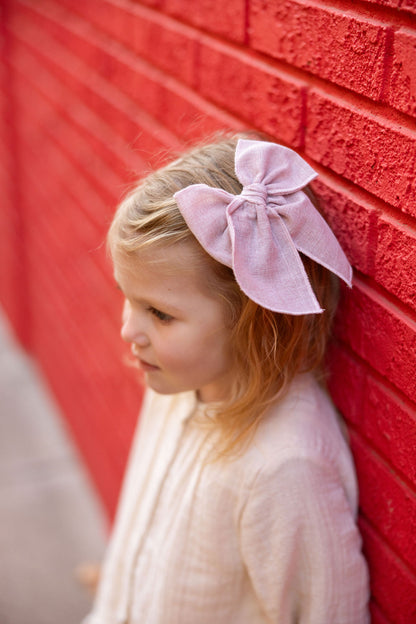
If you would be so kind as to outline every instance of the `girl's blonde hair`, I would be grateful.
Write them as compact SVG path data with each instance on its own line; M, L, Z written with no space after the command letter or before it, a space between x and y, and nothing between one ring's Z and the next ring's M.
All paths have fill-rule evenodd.
M211 421L221 426L222 435L221 453L229 454L247 440L271 403L281 398L297 373L312 371L321 381L323 377L323 359L338 298L338 279L329 271L309 258L301 257L315 293L324 313L297 316L272 312L253 302L241 291L230 268L219 263L208 255L196 240L185 222L173 197L174 193L188 185L202 183L237 194L243 189L234 172L234 157L237 140L243 135L239 135L195 148L170 164L149 175L133 190L119 206L109 230L108 241L110 253L120 252L130 255L154 245L162 245L193 241L195 245L197 262L202 262L207 269L207 286L211 293L224 299L228 304L232 346L235 365L234 383L228 399L212 408Z

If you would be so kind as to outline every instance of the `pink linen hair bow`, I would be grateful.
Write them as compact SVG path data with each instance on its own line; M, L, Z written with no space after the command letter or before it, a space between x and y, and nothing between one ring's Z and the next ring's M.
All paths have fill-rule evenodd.
M241 139L237 143L235 155L235 172L243 187L241 195L233 195L224 190L201 184L191 185L175 193L174 197L188 226L203 248L217 261L232 268L239 286L248 297L263 307L277 312L298 315L322 312L302 262L299 251L330 270L351 286L352 269L335 236L302 189L318 175L295 151L273 143Z

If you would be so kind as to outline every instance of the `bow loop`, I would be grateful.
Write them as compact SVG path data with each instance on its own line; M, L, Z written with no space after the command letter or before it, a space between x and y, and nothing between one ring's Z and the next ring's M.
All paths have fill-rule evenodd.
M232 267L237 282L248 297L263 307L278 312L296 315L322 312L305 271L299 252L304 254L334 273L351 286L352 269L343 251L331 230L302 189L316 176L314 170L297 154L291 150L273 143L239 139L235 154L235 167L237 178L244 187L240 195L233 195L223 190L202 184L191 185L176 193L174 197L189 228L206 251L222 264Z

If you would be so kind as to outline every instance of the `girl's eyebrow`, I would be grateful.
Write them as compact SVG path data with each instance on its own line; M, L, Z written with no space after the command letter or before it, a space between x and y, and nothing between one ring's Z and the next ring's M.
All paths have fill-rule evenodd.
M168 314L171 316L179 316L183 315L184 311L176 307L168 302L159 303L157 300L147 300L143 302L150 307L160 311Z
M181 310L169 303L165 303L161 304L154 300L148 300L132 297L131 300L141 304L145 304L145 305L156 309L160 311L165 311L171 315L178 315L183 314L183 310ZM123 290L117 280L115 280L116 288L122 292L127 299L130 299L127 295Z

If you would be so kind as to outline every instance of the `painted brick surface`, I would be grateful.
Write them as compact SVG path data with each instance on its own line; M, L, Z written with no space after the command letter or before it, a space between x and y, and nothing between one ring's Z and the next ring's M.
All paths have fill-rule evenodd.
M290 1L265 3L261 0L253 0L250 4L250 42L253 47L278 59L376 100L380 97L383 81L384 67L383 58L387 37L387 27L381 23L338 9L318 5L311 2L294 2Z
M403 1L400 8L405 11L409 11L411 13L416 13L416 4L415 0L403 0Z
M271 134L278 133L282 140L297 147L302 143L304 105L303 90L304 86L301 82L278 70L239 51L211 40L203 39L200 46L199 57L201 70L199 75L198 90L205 96L232 113L239 116L244 123L257 126L259 130Z
M245 29L246 25L246 4L245 0L229 0L225 3L218 0L199 0L197 3L192 0L164 0L163 8L170 14L186 22L193 24L199 29L211 31L228 39L243 43L246 35Z
M311 184L325 217L342 245L349 259L357 269L368 275L373 274L373 259L375 248L376 229L375 224L377 209L365 199L359 198L344 187L341 187L323 175Z
M387 622L393 622L397 624L408 624L414 621L416 614L416 606L414 598L416 591L416 580L414 576L395 554L388 548L371 525L364 521L360 526L365 539L365 554L371 565L375 608L379 607Z
M88 20L88 24L109 37L114 45L114 41L169 73L169 75L178 77L185 82L193 83L194 77L196 43L198 39L198 33L193 29L179 23L167 15L150 10L146 7L126 0L122 1L106 0L90 0L81 10L80 15ZM65 0L65 4L76 10L78 5L72 0ZM56 8L53 3L48 7L50 16L56 15ZM82 22L77 24L82 28Z
M329 389L348 426L360 484L360 524L372 581L372 621L376 624L408 624L416 620L416 555L413 538L416 510L416 277L416 29L414 0L364 0L356 4L340 0L285 0L281 2L192 0L2 0L0 26L1 65L0 72L0 181L3 190L0 217L0 300L22 342L42 366L108 511L112 516L142 394L133 370L123 365L126 349L119 338L120 296L115 289L103 241L114 207L133 181L194 141L221 130L255 129L299 151L321 175L312 185L323 211L355 268L354 289L343 288L329 356Z
M414 571L416 567L416 559L415 554L416 544L408 540L408 526L415 526L416 502L411 490L394 475L386 464L371 452L372 451L363 445L356 436L353 443L356 454L357 468L360 474L359 483L362 509L369 521L376 526L382 526L382 535L392 546L401 559Z
M416 164L416 131L401 127L401 125L362 109L355 105L349 105L339 98L328 97L325 93L315 90L308 95L308 124L306 134L306 152L310 157L390 204L416 217L416 180L414 175Z
M416 78L415 74L416 60L416 36L415 31L405 28L400 28L394 35L394 41L391 76L388 95L387 99L390 104L398 108L405 113L416 116Z
M406 12L412 13L416 13L416 4L415 0L364 0L373 5L377 5L381 7L386 7L395 9L399 9L402 14Z
M409 225L388 217L382 217L377 224L378 241L375 259L375 278L388 291L392 293L416 312L416 233L411 221Z
M414 483L416 476L416 465L412 459L416 443L416 411L411 403L396 395L381 382L369 377L366 384L363 406L362 428L365 435L371 442L371 446L396 470L401 473L401 479L410 483ZM356 424L360 427L360 420Z
M416 410L414 404L401 396L386 384L386 380L368 367L363 367L363 364L339 345L332 347L329 358L332 374L329 385L335 403L346 419L351 430L359 431L366 441L366 445L396 473L400 482L407 483L412 488L416 474L416 469L413 459L416 442ZM343 374L344 385L336 384L336 378Z
M390 303L385 299L361 284L356 286L351 294L343 297L344 314L339 316L336 329L341 338L348 342L356 353L381 375L385 377L406 395L414 401L416 400L416 360L414 356L416 347L416 322L410 318L397 307Z

